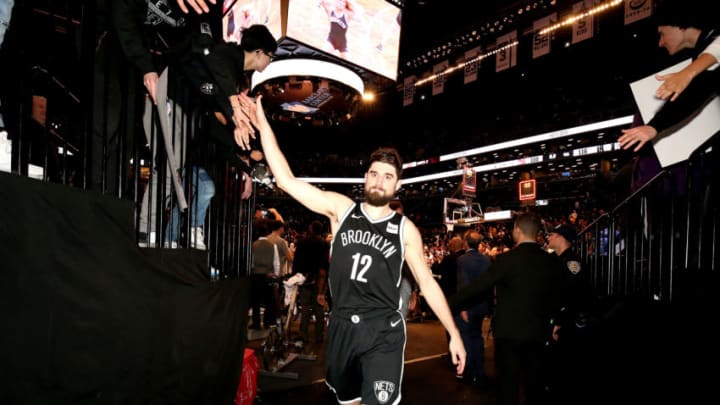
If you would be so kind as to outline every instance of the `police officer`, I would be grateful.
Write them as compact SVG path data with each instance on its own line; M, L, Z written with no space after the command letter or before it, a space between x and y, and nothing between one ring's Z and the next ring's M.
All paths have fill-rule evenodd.
M560 259L562 263L563 293L563 303L558 317L554 321L552 338L555 342L551 351L552 375L549 388L552 396L560 403L572 403L574 398L578 398L586 391L582 387L583 381L588 381L588 375L582 370L587 370L589 363L589 358L583 353L589 350L588 333L591 322L590 312L592 300L592 290L589 270L584 266L580 257L572 248L572 243L578 238L574 227L569 224L560 224L549 233L547 239L547 247L552 250Z
M564 327L570 326L576 329L581 329L586 326L588 313L592 295L590 275L588 270L584 268L581 258L572 248L572 244L577 238L577 234L573 226L568 224L559 224L547 236L548 246L561 260L563 269L564 301L561 312L553 331L553 339L557 341L560 334L571 332L569 330L559 331Z

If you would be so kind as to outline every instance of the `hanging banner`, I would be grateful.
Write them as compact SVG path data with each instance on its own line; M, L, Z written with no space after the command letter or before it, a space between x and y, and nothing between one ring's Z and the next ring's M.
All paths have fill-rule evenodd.
M520 201L535 200L536 196L536 179L530 179L528 180L523 180L519 181L518 186L518 198Z
M557 20L557 13L553 13L543 18L534 21L533 26L534 35L533 36L533 46L532 55L533 59L549 54L551 49L550 33L542 35L538 34L542 29L554 24Z
M509 47L496 52L496 72L500 72L516 65L517 62L516 47ZM513 31L505 35L497 38L496 43L497 50L498 49L502 48L517 40L517 31Z
M469 166L465 166L463 169L462 188L463 192L463 196L474 198L477 196L477 174L473 168Z
M403 97L403 107L411 105L414 101L415 91L416 75L412 75L404 78Z
M433 68L433 75L436 77L433 79L432 96L440 94L444 92L444 87L446 76L445 71L449 67L449 63L447 60L436 64Z
M575 44L584 40L592 38L594 34L594 16L586 16L586 17L578 19L572 24L572 39L571 43ZM572 10L574 15L579 15L594 6L594 0L585 0L580 2L573 4Z
M479 46L465 52L464 80L464 84L466 84L477 80L478 74L478 70L480 61L477 58L480 53L480 48Z
M651 16L652 12L652 0L625 0L624 24L627 25Z

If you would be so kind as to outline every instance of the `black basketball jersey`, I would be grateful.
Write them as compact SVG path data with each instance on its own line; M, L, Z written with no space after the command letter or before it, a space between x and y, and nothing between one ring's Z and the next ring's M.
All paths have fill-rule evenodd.
M339 228L332 240L329 282L333 303L333 312L346 315L359 314L379 314L397 310L400 306L399 288L402 275L401 271L404 260L404 246L402 233L406 218L400 214L393 212L386 217L376 220L370 219L364 211L361 204L354 204L341 219Z

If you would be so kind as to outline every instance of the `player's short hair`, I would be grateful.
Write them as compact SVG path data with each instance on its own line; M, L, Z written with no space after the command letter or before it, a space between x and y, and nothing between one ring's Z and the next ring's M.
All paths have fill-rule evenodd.
M373 163L377 161L378 162L386 163L392 165L396 170L398 179L400 179L402 175L402 166L403 162L398 152L395 148L385 147L381 147L373 152L370 156L368 167Z

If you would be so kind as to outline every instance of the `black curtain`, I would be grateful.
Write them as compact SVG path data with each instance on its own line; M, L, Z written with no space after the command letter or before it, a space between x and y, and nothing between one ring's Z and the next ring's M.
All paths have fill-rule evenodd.
M135 243L132 202L8 174L0 174L0 403L9 404L232 404L239 379L245 345L249 289L245 278L210 282L206 252L186 249L167 250L138 248Z

